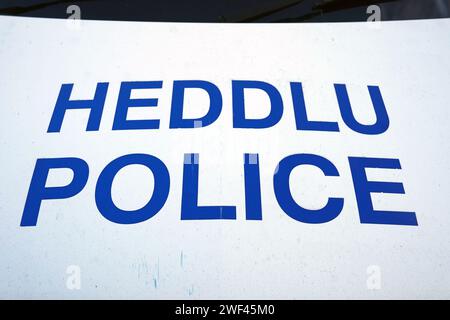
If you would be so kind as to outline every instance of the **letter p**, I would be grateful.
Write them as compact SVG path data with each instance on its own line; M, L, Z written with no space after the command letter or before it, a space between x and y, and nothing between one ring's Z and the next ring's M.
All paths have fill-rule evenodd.
M88 178L89 170L87 163L83 160L78 158L50 158L48 159L38 159L36 163L33 175L31 181L20 225L23 226L36 226L42 200L49 199L63 199L72 197L79 193L85 186ZM73 170L73 179L67 186L47 187L45 186L50 169L55 169L58 168L65 168Z

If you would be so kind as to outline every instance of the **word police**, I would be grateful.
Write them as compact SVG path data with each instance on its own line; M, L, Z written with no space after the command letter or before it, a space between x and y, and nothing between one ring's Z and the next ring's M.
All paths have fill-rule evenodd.
M170 174L164 163L156 156L144 153L126 154L111 161L100 173L95 190L95 200L98 210L107 219L118 224L133 224L148 220L162 209L168 197L170 186ZM89 166L83 159L75 157L37 159L28 192L20 226L36 226L42 201L46 200L71 198L82 191L89 178ZM289 181L290 174L294 168L305 165L315 166L321 170L325 176L339 176L339 171L330 160L315 154L298 153L287 156L280 161L273 176L273 188L279 206L288 216L300 222L315 224L328 222L336 218L343 209L344 198L329 197L325 206L320 209L310 209L300 206L292 196ZM384 193L405 194L403 184L398 182L370 181L366 174L366 168L401 169L399 159L356 157L348 158L361 223L376 224L417 225L415 212L386 211L374 210L371 198L371 193ZM174 129L181 128L197 128L211 125L219 118L222 108L222 95L218 87L211 82L198 80L180 80L173 83L173 87L169 127ZM259 81L232 81L232 96L233 128L263 129L277 125L283 113L283 100L278 90L270 83ZM139 209L129 211L118 208L113 202L111 193L112 183L118 171L127 166L136 164L145 166L154 174L154 191L146 205ZM181 220L236 219L236 206L199 206L198 201L199 154L184 154L181 208ZM66 111L86 108L90 111L86 131L95 131L99 129L109 83L98 83L93 100L71 100L73 84L62 84L48 128L48 133L60 132ZM158 119L136 120L126 119L129 108L144 107L158 107L158 98L131 99L132 90L143 89L162 89L162 81L121 82L112 130L158 129L160 124ZM363 124L355 119L345 84L335 84L334 87L342 119L352 131L366 135L376 135L384 133L389 127L389 118L378 86L367 86L376 118L374 124ZM245 211L247 220L263 220L260 182L259 155L245 153L243 157L243 166L245 194ZM290 86L297 130L330 131L339 132L338 122L308 120L301 82L291 82ZM270 101L270 112L265 118L255 119L245 117L245 89L257 89L265 93ZM183 113L185 92L191 89L201 89L209 95L209 109L203 117L194 119L185 117ZM64 168L73 170L73 179L66 185L48 187L46 183L50 170Z

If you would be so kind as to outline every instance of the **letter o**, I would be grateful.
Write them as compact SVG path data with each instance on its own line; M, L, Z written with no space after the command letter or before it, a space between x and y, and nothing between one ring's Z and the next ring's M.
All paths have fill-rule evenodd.
M145 221L156 215L166 202L168 196L170 185L170 178L168 170L161 160L149 154L130 154L117 158L108 164L101 173L96 184L95 199L97 207L102 215L107 219L113 222L121 224L132 224ZM117 207L113 202L111 194L111 189L114 178L119 170L131 164L137 164L144 165L152 171L154 178L154 188L152 196L146 205L140 209L129 211L123 210Z

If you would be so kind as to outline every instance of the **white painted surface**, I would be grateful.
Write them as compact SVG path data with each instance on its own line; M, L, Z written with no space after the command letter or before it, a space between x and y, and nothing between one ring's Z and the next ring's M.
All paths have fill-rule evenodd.
M450 190L450 132L448 128L450 113L449 19L401 22L383 22L377 27L362 23L268 25L141 23L82 21L77 29L61 20L0 17L0 244L0 298L354 298L450 298L450 212L448 201ZM104 166L116 157L136 152L153 154L165 162L171 176L171 187L167 204L154 218L136 225L117 225L103 218L95 207L94 192L97 177ZM347 156L398 157L404 169L394 173L376 172L373 177L403 182L406 195L373 197L377 209L416 211L419 227L360 224ZM89 181L83 191L70 200L43 201L37 227L23 228L19 224L36 158L75 156L86 160L90 167ZM279 207L273 194L272 177L278 161L292 153L315 153L326 157L336 165L341 176L327 179L313 169L295 170L291 180L294 197L304 205L319 208L329 195L345 197L344 209L338 218L326 224L310 225L291 220ZM275 85L283 96L285 107L282 121L270 129L251 131L231 128L231 79L263 80ZM199 79L211 81L221 88L224 104L220 118L211 126L199 129L168 130L172 80ZM161 118L161 129L150 131L111 131L120 81L164 80L163 89L158 92L159 107L135 113L135 117ZM183 153L200 153L200 203L237 205L237 221L180 221L180 214ZM100 132L85 132L88 111L68 111L60 134L45 133L62 83L74 83L73 98L86 99L92 98L97 82L110 82ZM390 129L380 136L363 136L348 129L341 120L332 83L345 83L360 120L370 122L373 116L366 85L379 85L390 117ZM260 153L264 221L245 221L242 158L244 152ZM118 176L113 189L114 198L122 208L136 208L144 203L151 192L151 173L132 167ZM303 82L308 112L312 119L338 121L341 133L295 131L289 81ZM81 290L69 290L67 268L71 274L80 270ZM368 272L380 275L380 289L370 291ZM56 173L49 183L62 183L70 177ZM190 102L201 107L203 97L192 95ZM255 106L265 101L255 95L248 103Z

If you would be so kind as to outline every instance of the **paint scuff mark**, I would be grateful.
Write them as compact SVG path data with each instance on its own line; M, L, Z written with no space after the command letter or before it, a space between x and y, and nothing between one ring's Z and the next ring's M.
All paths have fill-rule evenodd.
M180 264L181 268L183 268L184 256L183 251L181 251L180 258Z
M153 285L156 290L158 287L160 277L159 266L159 258L158 258L156 266L156 275L153 276Z

